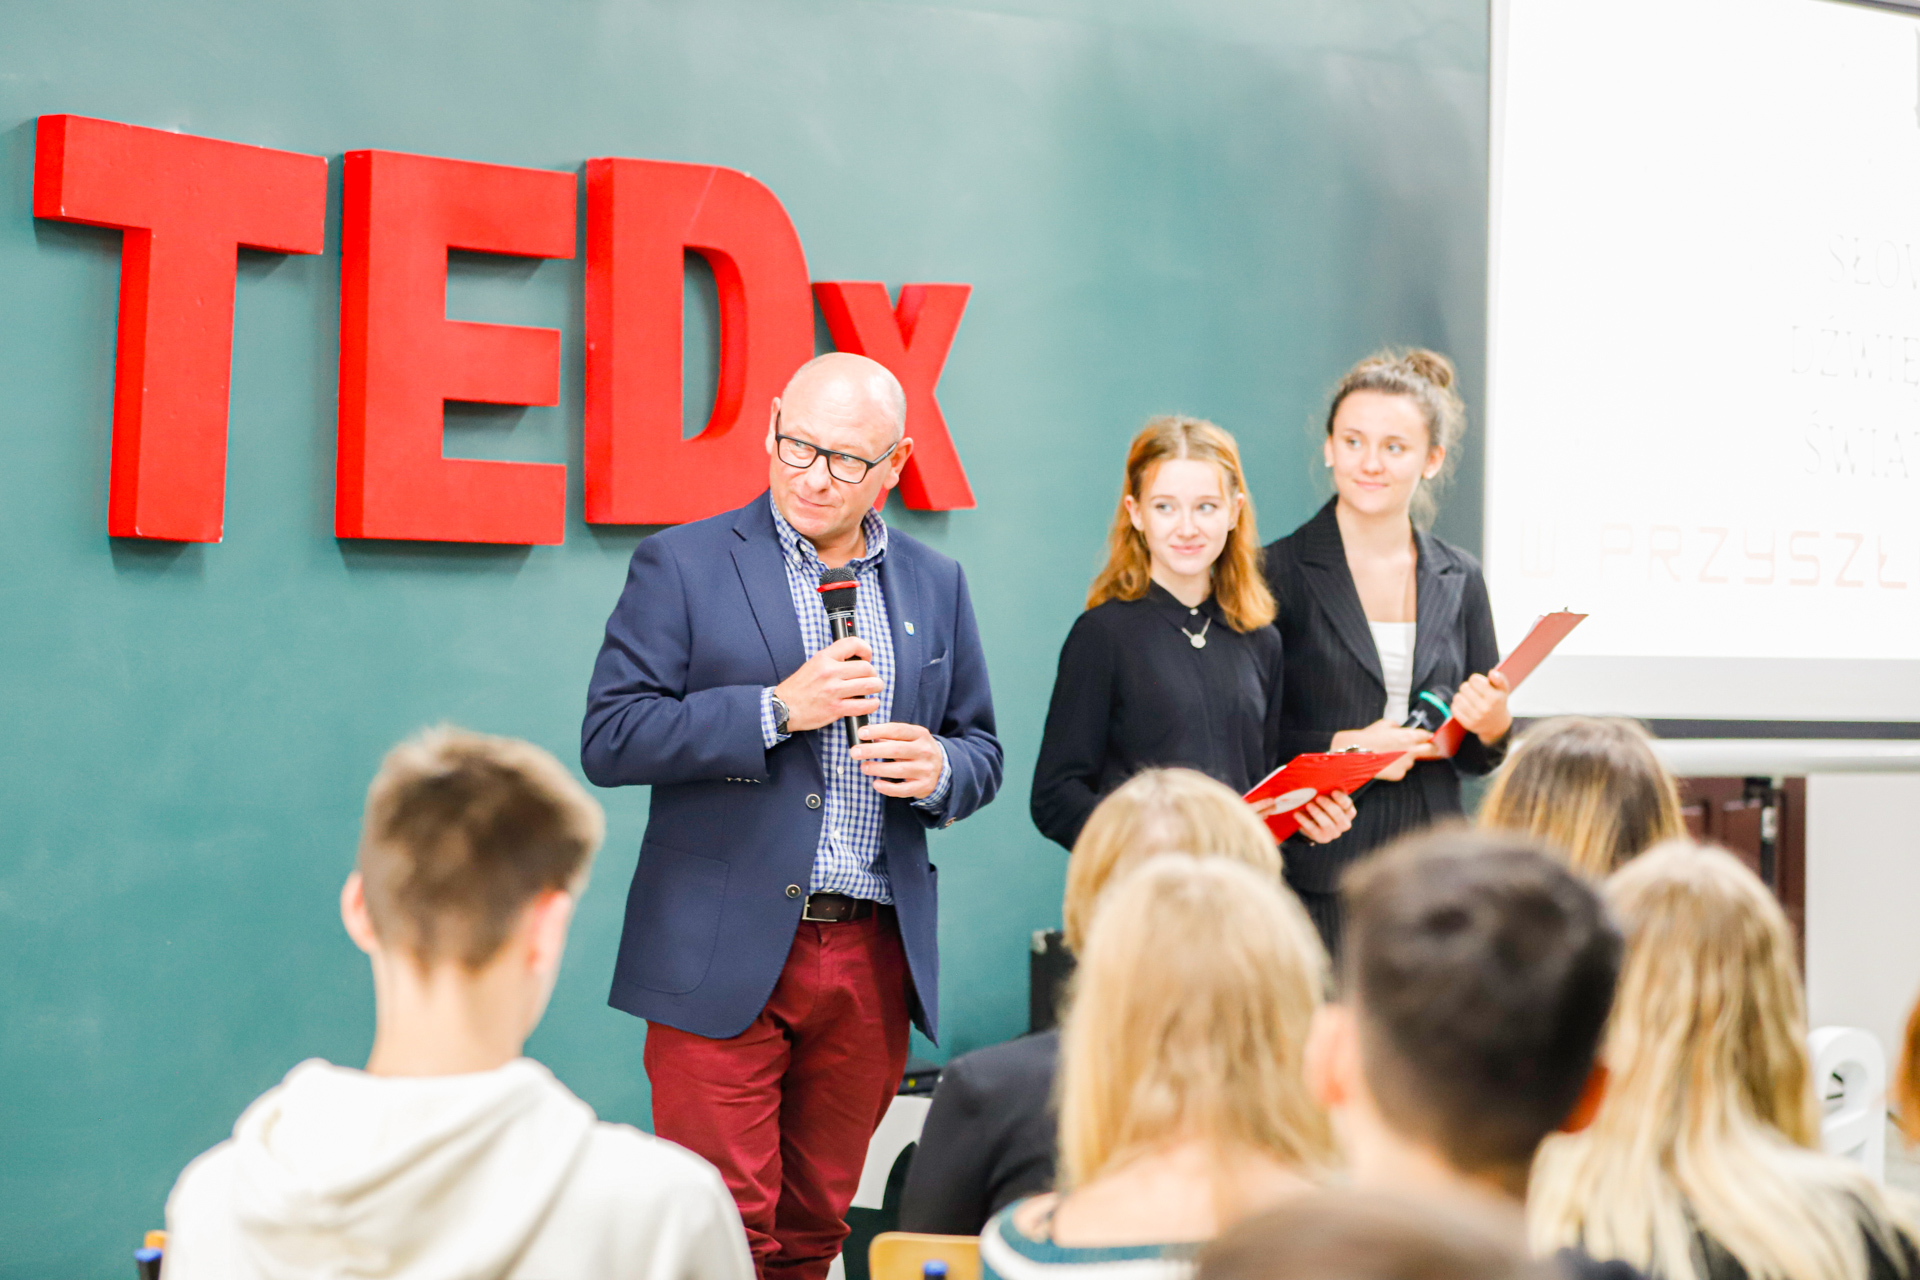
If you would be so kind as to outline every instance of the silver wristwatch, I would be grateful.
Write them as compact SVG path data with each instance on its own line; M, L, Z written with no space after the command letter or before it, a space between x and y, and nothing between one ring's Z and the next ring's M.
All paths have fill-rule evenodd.
M768 696L775 720L775 727L777 735L784 737L789 735L790 710L778 694L770 691Z

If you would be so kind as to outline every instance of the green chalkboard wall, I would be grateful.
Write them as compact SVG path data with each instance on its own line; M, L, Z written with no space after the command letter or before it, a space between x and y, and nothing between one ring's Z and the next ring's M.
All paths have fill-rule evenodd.
M729 164L768 182L794 217L815 279L962 280L975 287L940 393L981 505L973 512L889 515L968 567L994 677L1009 778L1000 802L934 841L943 874L946 1040L936 1058L1023 1030L1027 936L1056 921L1064 857L1030 827L1025 799L1055 656L1098 557L1125 440L1151 412L1210 415L1240 436L1268 537L1301 521L1320 498L1312 425L1330 381L1375 343L1420 341L1453 351L1477 400L1483 363L1487 33L1484 0L383 0L68 0L0 6L0 1033L0 1277L120 1277L179 1169L300 1058L360 1062L372 1038L369 981L335 916L365 784L387 745L441 719L537 740L572 762L589 665L640 530L589 528L579 520L582 268L456 255L448 295L454 317L561 327L566 371L558 408L449 411L449 453L570 463L571 519L564 547L507 550L337 541L331 534L341 152L369 146L577 172L588 156L622 155ZM226 542L190 547L109 540L103 519L120 236L31 218L33 117L65 111L326 155L335 165L325 256L241 255L234 350ZM553 1006L530 1048L609 1119L646 1124L641 1025L603 1003L647 797L605 792L611 829ZM1477 547L1479 486L1472 441L1439 530ZM711 379L712 308L695 275L688 291L690 372Z

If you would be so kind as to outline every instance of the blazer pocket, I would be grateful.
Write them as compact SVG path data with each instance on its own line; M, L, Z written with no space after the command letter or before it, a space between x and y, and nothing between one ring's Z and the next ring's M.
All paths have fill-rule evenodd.
M644 849L635 872L634 897L641 906L641 927L636 930L632 977L642 987L665 994L685 994L697 988L708 974L714 954L730 868L725 862L657 845Z
M923 666L920 673L917 704L922 720L927 725L937 727L943 720L951 685L951 664L948 651L944 651Z

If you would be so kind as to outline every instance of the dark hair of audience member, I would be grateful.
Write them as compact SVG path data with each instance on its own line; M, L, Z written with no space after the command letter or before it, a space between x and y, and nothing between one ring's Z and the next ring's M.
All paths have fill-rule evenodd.
M1386 1123L1439 1151L1456 1169L1523 1189L1535 1148L1571 1113L1589 1078L1621 963L1622 940L1595 891L1528 837L1451 826L1402 841L1356 867L1347 877L1348 942L1343 965L1344 992L1357 1010L1366 1081Z
M1302 1196L1233 1226L1200 1252L1195 1280L1502 1280L1550 1274L1529 1261L1509 1233L1458 1204L1441 1207L1428 1201L1381 1193L1335 1190Z

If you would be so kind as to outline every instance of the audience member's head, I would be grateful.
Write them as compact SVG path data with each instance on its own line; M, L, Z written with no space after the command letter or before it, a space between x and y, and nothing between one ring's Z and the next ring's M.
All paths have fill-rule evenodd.
M1668 1280L1724 1274L1713 1258L1729 1254L1749 1275L1834 1280L1867 1275L1868 1237L1891 1250L1893 1228L1878 1190L1857 1166L1821 1155L1795 938L1783 911L1758 879L1726 852L1676 840L1636 858L1607 881L1607 894L1627 934L1627 960L1604 1054L1612 1075L1608 1093L1591 1127L1548 1142L1536 1167L1530 1211L1536 1245L1580 1245L1596 1257L1622 1259Z
M1065 942L1077 953L1085 942L1096 905L1106 888L1149 857L1170 852L1223 857L1249 866L1279 882L1282 861L1272 834L1238 793L1198 771L1182 768L1154 768L1142 771L1104 798L1089 817L1075 843L1068 864L1063 910Z
M1585 1120L1604 1080L1594 1064L1620 968L1621 940L1595 890L1529 837L1459 828L1413 837L1358 865L1345 882L1347 937L1342 976L1343 1006L1322 1013L1312 1049L1313 1084L1322 1101L1339 1112L1358 1181L1377 1186L1407 1181L1470 1183L1514 1198L1524 1196L1529 1165L1546 1135Z
M605 828L600 807L552 755L527 742L442 727L426 731L393 748L369 788L357 865L342 894L343 917L354 940L375 959L376 984L395 979L403 968L417 978L445 970L475 978L498 963L525 971L526 987L511 998L526 1004L527 1029L537 1022L558 969L571 912Z
M1296 1198L1234 1226L1200 1252L1195 1280L1514 1280L1543 1274L1531 1264L1503 1222L1472 1213L1457 1204L1440 1205L1430 1200L1374 1191L1330 1190Z
M1920 1002L1916 1002L1909 1016L1890 1092L1902 1132L1910 1143L1920 1143Z
M1304 1044L1325 981L1325 956L1305 910L1270 875L1224 859L1166 855L1147 861L1109 889L1085 941L1063 1037L1060 1082L1060 1185L1064 1191L1082 1187L1135 1160L1181 1144L1198 1144L1225 1175L1244 1158L1262 1159L1302 1170L1323 1165L1332 1150L1326 1118L1307 1093L1301 1069ZM1234 1213L1215 1199L1221 1220Z
M1566 716L1540 722L1522 733L1490 787L1478 815L1483 828L1529 833L1565 853L1578 871L1600 878L1656 844L1684 835L1677 784L1654 752L1651 737L1638 722L1626 719Z

